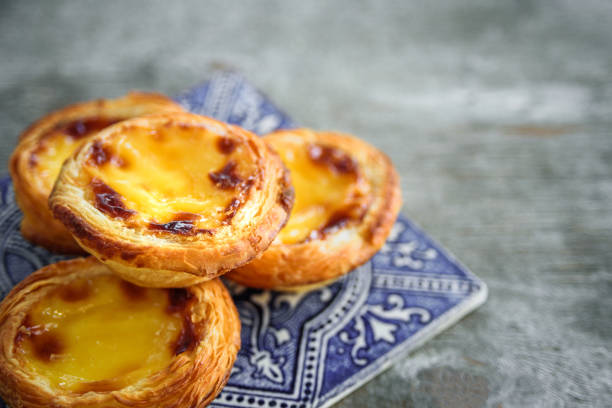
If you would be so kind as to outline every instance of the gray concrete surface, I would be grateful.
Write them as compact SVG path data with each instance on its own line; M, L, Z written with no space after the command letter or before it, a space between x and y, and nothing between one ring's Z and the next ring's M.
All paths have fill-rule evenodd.
M486 305L338 404L342 407L400 406L411 407L592 407L612 406L612 3L603 1L504 1L480 0L336 2L258 1L231 2L16 1L0 2L0 163L4 166L19 132L39 115L73 101L120 95L130 89L156 90L172 95L205 79L216 66L238 68L298 121L314 128L343 130L361 136L387 152L401 172L405 212L490 284L490 299Z

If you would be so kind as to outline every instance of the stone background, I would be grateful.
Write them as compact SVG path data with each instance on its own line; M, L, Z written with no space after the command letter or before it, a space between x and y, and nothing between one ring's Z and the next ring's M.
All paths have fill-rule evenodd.
M131 89L153 90L173 95L206 79L214 68L237 68L300 123L314 128L350 131L388 152L401 173L404 201L403 210L490 285L490 300L480 309L341 402L340 407L402 406L409 407L445 407L612 406L612 3L604 1L496 1L488 0L396 1L263 1L256 2L150 1L4 1L0 2L0 163L5 166L20 131L40 115L71 102L120 95Z

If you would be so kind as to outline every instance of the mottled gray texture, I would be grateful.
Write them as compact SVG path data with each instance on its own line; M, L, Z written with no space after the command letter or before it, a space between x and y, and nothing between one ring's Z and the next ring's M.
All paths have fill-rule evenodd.
M216 67L232 67L240 70L300 123L313 127L343 130L363 137L390 154L401 173L404 201L403 211L445 245L490 285L489 303L340 403L344 407L396 406L439 407L611 406L612 396L612 3L603 1L444 1L302 2L166 2L89 1L85 2L3 2L0 11L0 161L4 166L19 132L41 114L70 102L105 96L117 96L132 88L160 91L172 95L201 81Z

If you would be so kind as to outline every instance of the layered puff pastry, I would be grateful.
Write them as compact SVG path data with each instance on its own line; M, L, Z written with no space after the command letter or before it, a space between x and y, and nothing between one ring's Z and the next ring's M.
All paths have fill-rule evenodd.
M64 164L49 201L53 213L69 229L80 245L128 281L147 287L182 287L208 280L246 263L268 247L288 218L293 202L293 191L287 170L278 156L262 139L243 129L194 114L174 113L137 118L121 122L105 129L89 140Z
M187 288L172 289L142 288L122 280L91 256L62 262L44 267L28 277L14 288L0 305L0 395L10 406L27 408L42 407L203 407L215 398L228 379L240 345L240 325L237 311L227 291L218 278Z
M24 214L21 226L22 235L30 241L56 252L69 253L79 253L83 252L64 225L53 217L48 207L48 198L63 162L87 137L116 122L132 117L155 113L182 111L181 107L165 96L157 94L132 92L118 99L103 99L75 104L46 115L24 131L10 160L10 171L18 204Z
M274 132L264 138L279 154L290 171L295 191L295 204L289 220L274 242L265 252L250 263L234 270L226 275L231 280L251 287L273 289L300 289L330 281L344 274L368 260L380 249L387 237L400 209L401 199L398 176L389 158L374 147L354 137L343 134L300 129Z

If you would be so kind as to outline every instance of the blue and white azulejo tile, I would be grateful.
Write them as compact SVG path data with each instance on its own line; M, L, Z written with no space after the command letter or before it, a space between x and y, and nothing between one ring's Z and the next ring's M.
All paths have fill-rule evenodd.
M327 407L377 375L394 361L420 345L482 304L488 295L486 285L407 219L400 215L385 246L369 262L328 286L305 292L275 292L249 289L226 281L239 311L242 325L242 347L227 385L211 406L216 407L276 407L280 408ZM223 121L240 125L259 134L264 134L276 129L295 127L295 123L239 74L231 72L218 72L210 81L179 96L176 100L192 112L211 116ZM18 231L22 215L15 202L13 189L9 178L2 178L0 182L0 287L2 298L17 283L36 269L67 257L53 254L24 240Z

